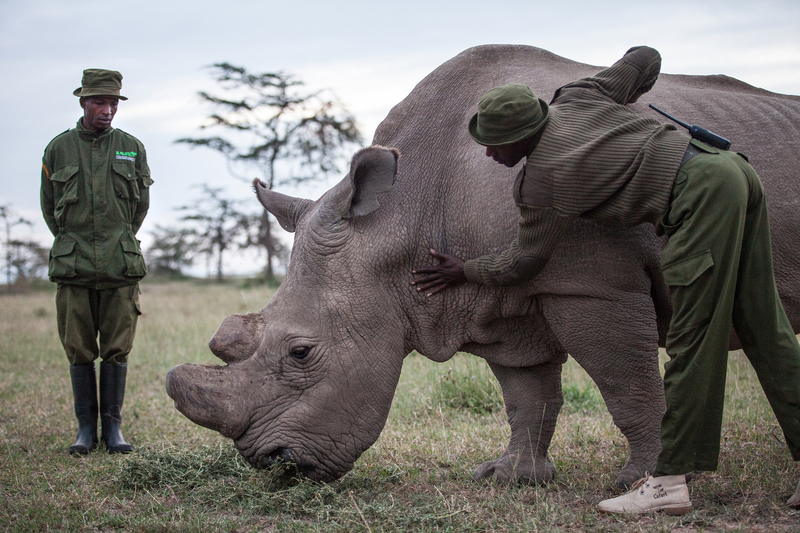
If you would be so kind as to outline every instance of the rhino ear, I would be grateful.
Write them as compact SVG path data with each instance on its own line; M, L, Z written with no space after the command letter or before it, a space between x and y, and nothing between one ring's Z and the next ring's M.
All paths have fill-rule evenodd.
M352 188L352 195L348 211L343 214L343 218L357 217L366 215L378 209L380 205L377 199L377 194L388 190L393 186L398 168L399 151L393 148L387 148L379 146L371 146L358 151L352 159L348 177Z
M302 215L311 208L314 202L310 200L292 197L278 193L267 188L266 184L257 178L252 181L254 191L258 199L265 209L274 215L283 229L289 232L294 232L297 226L297 222Z

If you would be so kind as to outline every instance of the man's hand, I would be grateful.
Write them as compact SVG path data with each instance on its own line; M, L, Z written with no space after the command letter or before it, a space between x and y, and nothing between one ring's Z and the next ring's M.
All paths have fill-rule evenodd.
M412 275L420 277L411 282L418 292L426 291L426 296L431 296L451 286L467 281L464 271L464 261L459 258L430 249L430 254L441 262L439 264L431 267L419 268L412 270Z

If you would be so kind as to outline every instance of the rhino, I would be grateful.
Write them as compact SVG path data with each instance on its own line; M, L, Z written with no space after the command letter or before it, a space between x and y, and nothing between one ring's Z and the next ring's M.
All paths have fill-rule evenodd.
M377 439L386 422L405 356L414 351L440 363L462 350L485 359L501 387L512 436L504 453L476 467L473 476L504 482L547 483L557 473L548 451L562 403L561 370L569 353L596 383L614 422L629 443L628 459L615 479L618 486L627 487L653 469L660 447L659 426L666 407L657 354L663 344L671 310L658 259L664 242L649 223L630 229L578 219L539 276L530 282L507 289L465 283L430 298L411 287L413 268L432 263L429 248L467 259L500 251L515 238L518 213L510 192L517 170L496 165L468 135L467 124L483 94L490 88L510 82L524 83L546 100L561 85L598 72L600 67L575 62L532 46L488 45L468 49L429 73L377 128L372 145L355 153L346 176L316 201L283 195L253 181L258 199L295 238L286 277L272 299L260 311L226 317L208 344L224 365L181 364L169 372L165 386L177 409L194 422L232 439L240 453L257 469L281 460L293 463L304 476L326 482L342 477ZM666 121L648 107L649 102L690 123L699 124L734 141L732 149L746 153L763 180L769 200L776 278L784 306L796 332L800 323L800 255L793 249L800 230L800 188L796 154L800 153L800 97L772 93L723 75L697 76L662 74L654 89L631 106L636 112ZM739 346L732 334L731 350Z

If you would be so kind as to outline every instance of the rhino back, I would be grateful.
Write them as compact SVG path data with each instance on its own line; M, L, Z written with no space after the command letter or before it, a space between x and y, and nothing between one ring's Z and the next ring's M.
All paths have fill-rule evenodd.
M508 170L484 156L484 150L470 138L466 127L482 95L493 86L512 82L528 84L546 102L565 83L596 73L601 67L574 62L535 47L516 45L487 45L468 49L433 71L416 86L409 96L395 106L378 128L372 143L399 148L402 155L397 183L387 203L408 211L406 222L414 236L414 264L426 263L428 246L466 258L501 251L515 238L517 214L510 189L518 169ZM776 276L781 297L796 331L800 328L800 302L798 298L800 262L791 245L800 228L797 206L800 196L796 162L800 141L800 97L771 93L726 76L693 76L662 74L654 89L631 107L641 114L669 122L647 106L650 102L688 123L700 125L734 141L732 149L746 154L762 179L769 198ZM667 291L660 274L657 258L663 243L648 224L630 231L578 219L541 275L522 290L499 292L505 305L524 310L535 306L532 298L540 294L605 296L618 290L653 294L662 345L670 313ZM484 301L487 319L491 314L518 312L499 308L496 293Z

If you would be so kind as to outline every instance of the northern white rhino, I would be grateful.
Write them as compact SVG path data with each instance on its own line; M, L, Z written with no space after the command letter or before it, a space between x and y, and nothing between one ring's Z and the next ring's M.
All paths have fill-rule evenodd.
M627 230L579 219L541 274L531 283L509 289L464 284L429 299L410 286L412 268L430 262L430 247L465 259L501 250L514 239L518 214L510 190L516 171L494 164L468 136L467 123L482 95L491 87L512 82L525 83L546 101L559 86L601 70L528 46L492 45L468 49L432 72L380 123L371 146L357 153L345 178L316 201L288 197L254 184L259 200L295 238L288 274L272 300L259 312L227 317L209 344L225 366L178 365L168 373L167 390L177 408L191 420L233 439L238 450L257 468L281 458L293 462L310 478L328 481L342 476L378 437L385 423L405 356L414 350L436 361L446 361L460 350L485 358L501 385L512 434L506 454L479 466L474 475L505 481L548 481L556 472L546 453L562 406L561 367L570 353L595 381L617 426L628 440L631 453L616 482L625 487L653 468L660 447L659 431L665 401L656 355L671 313L659 265L660 240L650 224ZM770 202L775 270L783 303L796 331L800 325L800 255L794 250L800 230L800 183L797 156L800 151L800 97L775 94L725 76L661 75L654 89L632 106L637 112L666 120L647 108L650 102L691 124L699 124L732 140L734 150L746 153L763 180Z

